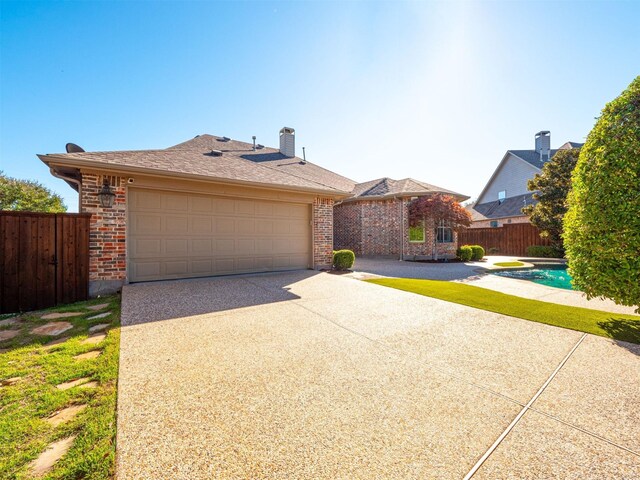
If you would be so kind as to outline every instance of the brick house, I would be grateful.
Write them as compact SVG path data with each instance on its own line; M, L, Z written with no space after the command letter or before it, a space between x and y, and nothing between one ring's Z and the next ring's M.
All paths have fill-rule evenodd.
M123 283L229 274L329 267L332 262L333 238L333 204L350 196L355 182L295 156L295 130L284 127L280 132L280 149L248 143L210 135L201 135L167 149L131 151L87 152L75 145L67 144L67 153L38 155L56 177L62 178L79 193L79 211L91 213L90 236L90 296L117 291ZM112 206L102 206L100 194L105 187L114 194Z
M413 198L440 193L450 195L460 201L467 200L467 196L413 179L394 180L387 177L354 185L352 196L336 203L334 207L334 248L338 249L345 248L353 250L356 256L383 256L409 260L441 258L454 258L457 247L457 234L445 225L434 225L433 220L427 219L421 227L409 228L408 209L409 204Z

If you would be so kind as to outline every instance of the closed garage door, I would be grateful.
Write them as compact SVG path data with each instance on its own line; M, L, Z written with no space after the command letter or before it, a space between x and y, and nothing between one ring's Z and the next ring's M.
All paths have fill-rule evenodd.
M311 242L310 205L258 200L227 198L203 195L137 189L129 189L128 202L128 260L130 281L142 281L309 268L311 264Z

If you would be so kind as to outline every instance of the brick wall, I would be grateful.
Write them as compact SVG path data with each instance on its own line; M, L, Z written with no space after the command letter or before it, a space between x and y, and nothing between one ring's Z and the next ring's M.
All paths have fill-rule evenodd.
M417 243L409 242L408 206L410 202L409 198L399 199L367 200L343 203L334 207L334 243L336 249L344 248L353 250L356 256L395 256L399 258L403 253L405 259L419 259L432 258L434 253L434 244L435 230L431 221L425 229L425 242ZM457 235L454 234L454 243L436 244L438 258L454 258L457 245Z
M314 268L328 268L332 265L333 257L333 215L334 217L333 207L334 201L330 198L321 198L319 197L314 199L313 208L313 257Z
M110 183L116 196L112 208L102 209L98 196L103 184L103 176L99 174L82 172L81 205L81 212L91 213L90 236L90 296L117 290L122 284L126 278L126 177L109 176Z

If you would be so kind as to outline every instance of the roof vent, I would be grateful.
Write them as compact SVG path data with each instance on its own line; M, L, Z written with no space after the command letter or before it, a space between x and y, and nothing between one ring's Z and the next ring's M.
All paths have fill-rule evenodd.
M67 153L82 153L86 151L81 147L76 144L72 143L67 143L65 147Z
M263 147L265 146L261 144L257 144L256 147L257 150L265 148Z
M223 155L223 152L220 150L210 150L212 151L208 154L211 156L219 157Z
M223 136L221 140L220 138L220 141L227 142L231 140L230 137Z

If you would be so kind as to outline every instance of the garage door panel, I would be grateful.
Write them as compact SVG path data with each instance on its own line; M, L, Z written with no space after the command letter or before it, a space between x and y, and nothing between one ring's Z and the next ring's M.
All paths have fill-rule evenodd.
M222 198L202 195L130 189L128 210L130 227L128 240L129 274L130 281L139 281L305 268L309 267L311 246L310 205L255 200Z
M163 233L170 234L184 234L188 232L189 219L185 216L167 215L164 218Z

